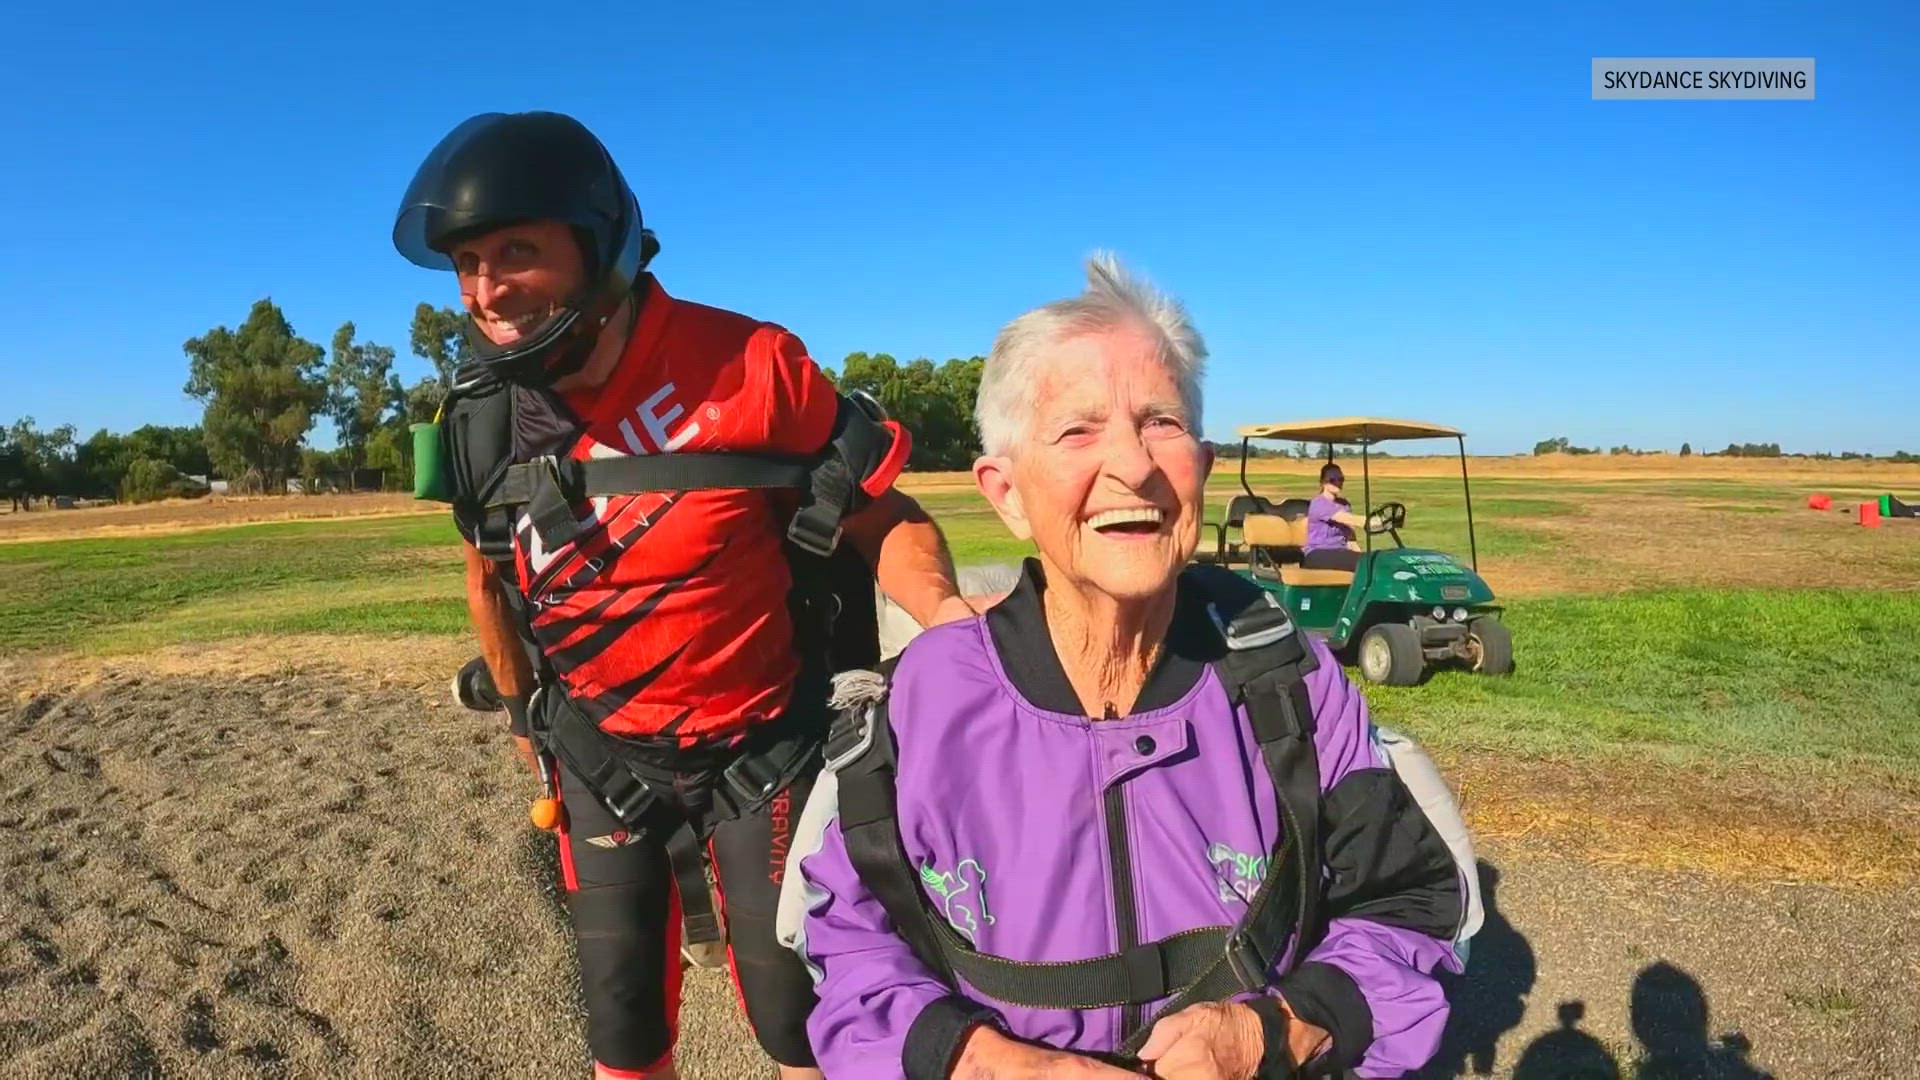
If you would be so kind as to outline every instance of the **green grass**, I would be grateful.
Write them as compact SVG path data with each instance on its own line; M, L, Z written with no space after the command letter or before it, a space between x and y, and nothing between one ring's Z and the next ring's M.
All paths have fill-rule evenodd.
M157 537L85 539L0 545L0 594L8 598L0 624L0 653L48 649L130 647L249 633L349 629L378 624L396 632L452 632L443 604L382 603L354 616L354 597L370 592L394 598L396 583L418 595L440 594L459 607L461 576L458 540L447 517L432 515L374 520L272 523Z
M1900 772L1920 755L1920 725L1914 724L1910 673L1920 669L1920 592L1683 589L1524 598L1507 607L1519 671L1501 680L1442 670L1417 688L1366 687L1377 716L1438 746L1498 748L1552 754L1604 751L1659 756L1814 762ZM111 653L250 635L320 632L389 635L466 635L457 537L444 516L425 517L263 524L160 537L68 540L0 545L0 653L73 649ZM1551 549L1552 537L1527 525L1575 510L1547 484L1492 482L1475 505L1482 554ZM1028 553L975 493L924 496L963 563L1017 559ZM1445 484L1395 483L1390 493L1409 505L1408 541L1464 553L1464 513Z
M1910 673L1920 668L1920 594L1864 591L1691 589L1609 595L1536 598L1510 605L1505 619L1513 633L1517 672L1494 680L1458 671L1439 670L1421 687L1366 687L1377 718L1435 743L1557 752L1604 746L1680 758L1700 753L1733 758L1810 759L1903 771L1920 752L1920 725L1914 725Z

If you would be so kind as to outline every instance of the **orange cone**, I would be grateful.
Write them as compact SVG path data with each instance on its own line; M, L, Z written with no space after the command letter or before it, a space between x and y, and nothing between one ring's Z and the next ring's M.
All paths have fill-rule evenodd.
M1880 524L1879 506L1877 502L1863 502L1858 504L1858 522L1861 526L1871 528L1878 528Z
M1830 508L1832 500L1830 496L1816 493L1809 496L1807 502L1808 507L1815 510L1826 510Z

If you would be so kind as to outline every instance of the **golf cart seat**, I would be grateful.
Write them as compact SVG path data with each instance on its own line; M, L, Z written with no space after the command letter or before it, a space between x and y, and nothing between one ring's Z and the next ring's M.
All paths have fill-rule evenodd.
M1355 575L1350 571L1306 568L1299 564L1303 558L1308 522L1304 516L1289 519L1276 514L1249 514L1242 527L1243 536L1249 548L1257 548L1275 564L1278 576L1283 583L1297 586L1350 585Z
M1304 519L1310 508L1310 500L1302 498L1288 498L1273 506L1269 512L1290 520Z
M1228 505L1225 521L1211 524L1216 531L1216 550L1212 552L1196 552L1197 561L1218 563L1224 565L1232 563L1241 556L1241 543L1228 541L1228 529L1241 529L1248 514L1270 513L1273 508L1271 503L1263 497L1246 494L1233 496Z

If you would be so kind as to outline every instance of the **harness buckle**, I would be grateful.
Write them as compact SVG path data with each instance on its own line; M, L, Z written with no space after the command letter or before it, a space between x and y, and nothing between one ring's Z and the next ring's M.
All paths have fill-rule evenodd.
M1230 649L1236 651L1259 649L1291 636L1295 628L1284 607L1270 594L1262 592L1265 606L1251 609L1242 613L1230 622L1223 620L1216 606L1209 602L1208 610L1213 622L1223 635Z
M758 769L764 760L757 755L741 757L721 773L737 804L735 809L742 813L757 802L772 794L779 780L778 771Z
M804 509L795 514L788 527L787 536L794 544L813 555L824 558L831 556L838 546L842 537L843 527L836 515L830 528L818 519L825 514L816 514L817 506Z
M1260 952L1248 931L1244 929L1237 929L1228 935L1225 945L1225 958L1238 984L1244 992L1255 992L1265 989L1268 984L1267 958Z
M627 769L610 759L598 775L587 778L591 789L598 795L603 805L619 820L630 828L640 827L647 812L655 803L657 796L650 786L631 774Z
M870 705L857 710L849 709L841 711L830 725L824 748L825 769L838 773L865 754L872 745L875 727L874 709Z

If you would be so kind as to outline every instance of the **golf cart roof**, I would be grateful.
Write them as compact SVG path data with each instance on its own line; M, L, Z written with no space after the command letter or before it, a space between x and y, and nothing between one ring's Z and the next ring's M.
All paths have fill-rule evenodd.
M1238 434L1247 439L1285 439L1308 442L1353 443L1373 443L1390 440L1462 436L1462 432L1450 427L1415 421L1365 417L1342 418L1248 425L1238 428Z

